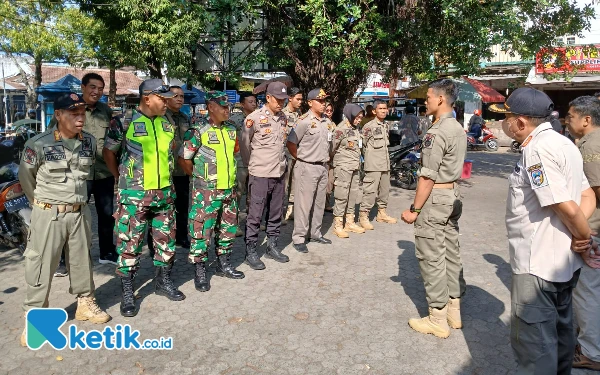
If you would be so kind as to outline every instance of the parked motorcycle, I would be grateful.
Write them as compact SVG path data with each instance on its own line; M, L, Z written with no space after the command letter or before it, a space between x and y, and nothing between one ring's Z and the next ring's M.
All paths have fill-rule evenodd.
M498 141L497 137L493 134L491 130L484 125L483 124L481 128L482 132L482 136L476 138L475 133L467 133L467 144L468 148L472 150L476 150L483 147L488 151L494 151L494 152L498 150Z
M14 137L6 138L0 142L0 244L12 248L18 248L23 254L25 250L31 218L32 209L18 179L19 161L24 148L25 142L36 133L27 128L17 133Z
M419 166L421 140L404 146L398 146L389 148L391 175L397 185L401 188L409 190L415 190L417 185L417 173Z

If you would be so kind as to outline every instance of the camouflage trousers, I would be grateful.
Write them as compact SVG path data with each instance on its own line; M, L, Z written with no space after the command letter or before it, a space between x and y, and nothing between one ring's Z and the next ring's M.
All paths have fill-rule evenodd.
M116 221L115 230L117 241L116 249L119 256L116 274L122 276L137 272L139 265L139 256L142 250L143 239L149 222L150 222L155 251L153 262L155 266L164 267L173 261L175 253L175 230L173 205L168 203L158 205L146 206L119 203L115 216Z
M238 204L236 198L236 192L232 189L220 190L214 189L194 189L192 196L192 204L189 215L189 231L191 235L191 243L189 261L193 263L207 262L208 258L207 253L213 233L215 237L215 245L216 254L219 255L230 253L233 245L237 228L237 222Z

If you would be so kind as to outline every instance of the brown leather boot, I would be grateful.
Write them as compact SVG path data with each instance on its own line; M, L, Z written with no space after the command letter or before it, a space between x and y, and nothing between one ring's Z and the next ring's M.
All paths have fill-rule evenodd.
M335 217L334 218L334 226L333 233L340 238L348 238L349 234L344 230L343 223L343 217L337 216Z
M372 224L370 223L368 215L368 212L362 212L362 210L359 214L359 222L360 226L366 230L373 230L374 228Z
M448 307L447 320L450 327L456 329L462 329L462 323L460 311L460 298L450 298L449 300Z
M393 224L397 223L397 219L390 216L386 213L386 209L384 208L380 208L377 215L376 220L378 222L388 223Z
M354 214L346 214L346 223L343 229L347 232L359 233L360 234L365 233L366 230L362 227L354 222Z
M442 309L438 309L429 307L429 315L426 317L418 319L410 319L408 323L411 328L418 332L426 334L432 334L437 337L446 338L450 336L450 328L447 321L447 316L448 304Z

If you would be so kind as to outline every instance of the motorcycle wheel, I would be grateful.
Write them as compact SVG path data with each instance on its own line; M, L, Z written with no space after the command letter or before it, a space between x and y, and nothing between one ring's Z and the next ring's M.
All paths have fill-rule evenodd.
M498 143L496 139L492 138L489 138L485 143L485 147L487 151L489 151L494 152L498 150Z
M395 164L392 168L392 172L397 186L403 189L410 190L415 190L417 186L417 179L415 173L418 167L414 162L407 160L403 160Z

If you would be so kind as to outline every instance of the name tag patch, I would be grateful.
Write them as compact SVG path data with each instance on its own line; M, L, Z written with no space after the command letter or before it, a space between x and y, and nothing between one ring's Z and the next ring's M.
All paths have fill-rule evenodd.
M148 135L146 127L146 124L143 122L135 122L133 123L134 127L134 136L146 136Z
M206 134L208 134L208 143L211 144L219 144L220 142L216 133L217 132L211 131L210 131Z
M527 169L533 189L541 188L548 185L549 183L548 179L546 175L542 164L538 163L527 168Z
M87 158L91 158L92 156L92 151L80 151L79 154L80 157Z
M52 161L65 160L66 158L64 148L61 144L56 146L48 146L43 148L44 153L46 162L47 161Z

